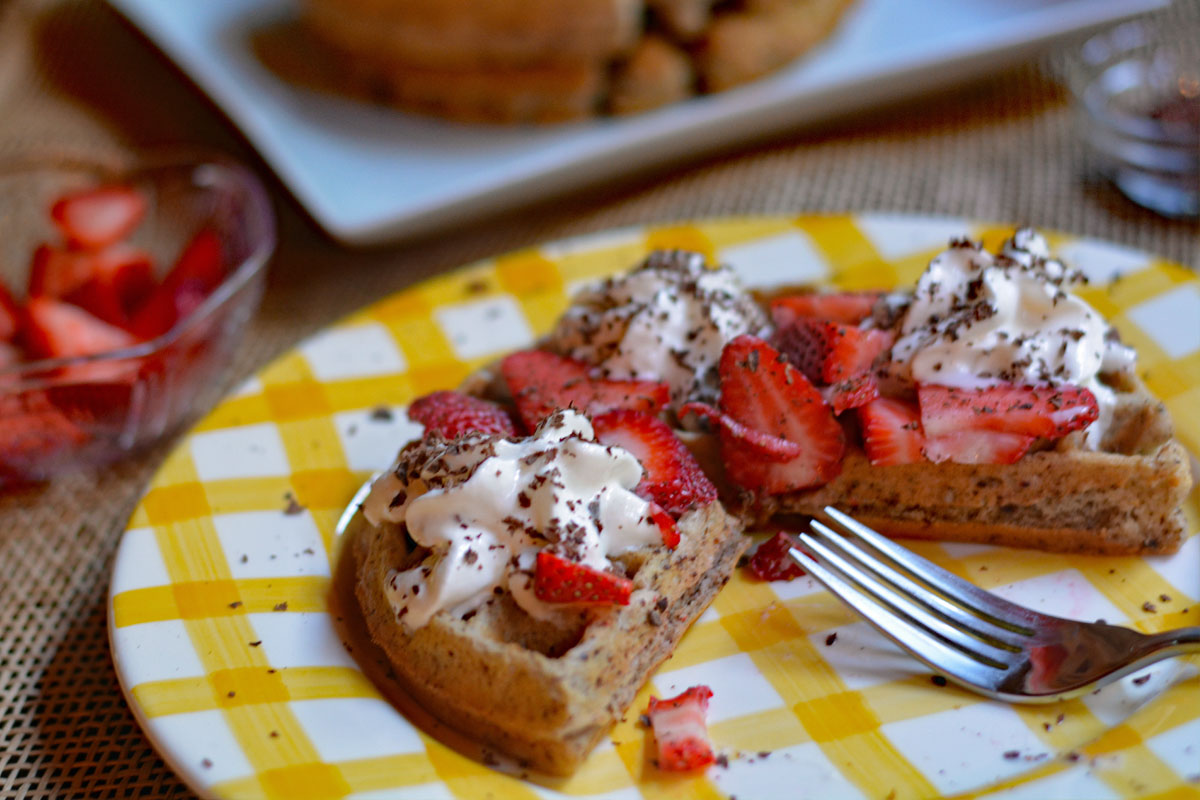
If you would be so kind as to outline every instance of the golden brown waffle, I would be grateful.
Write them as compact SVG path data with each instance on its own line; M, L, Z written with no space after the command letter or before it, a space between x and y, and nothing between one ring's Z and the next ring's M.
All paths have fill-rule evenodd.
M553 774L570 774L623 712L656 667L671 654L682 635L729 578L748 541L738 522L717 503L685 513L678 523L683 538L675 551L663 548L618 558L633 578L634 592L629 605L579 613L563 628L534 621L504 594L464 619L442 610L416 632L408 633L399 624L383 590L389 569L407 567L420 555L407 551L403 533L396 526L364 527L354 538L353 550L357 561L356 593L371 637L386 653L402 688L438 720L516 759L523 766Z
M710 0L326 0L305 0L305 18L311 30L333 50L345 88L406 108L463 121L540 122L580 118L602 113L635 113L675 102L705 91L719 91L759 77L790 62L830 33L850 0L741 0L732 4Z

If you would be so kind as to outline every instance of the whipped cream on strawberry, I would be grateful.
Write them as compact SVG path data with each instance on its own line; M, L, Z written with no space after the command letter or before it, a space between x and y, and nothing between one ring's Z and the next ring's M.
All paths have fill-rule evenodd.
M1101 419L1092 425L1099 433L1114 401L1112 391L1100 383L1097 377L1133 369L1135 352L1120 343L1102 316L1069 289L1087 282L1083 275L1051 257L1045 239L1030 228L1019 229L994 255L967 240L959 240L933 259L920 279L899 324L899 336L891 352L892 374L921 383L971 389L1002 385L1075 385L1093 390L1101 409Z
M479 607L496 594L509 591L518 605L533 617L553 621L558 607L535 598L533 583L536 554L544 549L567 560L602 571L613 567L610 557L662 542L662 532L652 517L651 505L632 491L642 478L642 468L636 458L623 448L598 444L588 418L570 409L547 417L530 438L505 438L495 435L470 435L450 441L434 434L404 448L392 468L377 479L362 509L368 522L376 526L386 522L402 524L416 544L430 549L430 554L417 568L388 572L386 593L399 620L409 630L424 626L442 608L460 616Z
M715 402L719 395L717 365L724 345L741 334L765 335L769 324L761 309L743 289L736 275L729 267L707 268L702 255L683 251L657 251L631 272L602 281L579 292L549 340L560 353L600 367L609 378L664 381L670 384L672 409L690 400Z

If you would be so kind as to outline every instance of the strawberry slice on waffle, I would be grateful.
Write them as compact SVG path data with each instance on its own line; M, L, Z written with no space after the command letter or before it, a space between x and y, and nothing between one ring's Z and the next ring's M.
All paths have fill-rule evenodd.
M501 363L500 370L514 398L519 416L528 430L533 431L544 417L557 410L574 408L591 417L616 409L630 409L655 414L669 401L669 387L666 383L638 380L618 380L601 377L589 364L545 351L529 350L508 355Z
M507 436L516 435L515 424L506 410L494 403L454 391L436 391L415 400L408 408L408 416L425 426L426 432L436 432L449 439L470 433L500 434Z
M633 582L622 576L592 568L586 565L565 559L546 550L538 551L535 568L534 587L535 596L544 602L589 605L629 605Z

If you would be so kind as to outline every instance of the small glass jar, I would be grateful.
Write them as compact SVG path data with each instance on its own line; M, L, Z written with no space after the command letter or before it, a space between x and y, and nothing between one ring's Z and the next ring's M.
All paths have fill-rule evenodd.
M1134 202L1169 217L1193 218L1200 214L1200 17L1162 15L1129 21L1085 40L1067 59L1067 79L1076 102L1081 130L1098 158L1100 169Z

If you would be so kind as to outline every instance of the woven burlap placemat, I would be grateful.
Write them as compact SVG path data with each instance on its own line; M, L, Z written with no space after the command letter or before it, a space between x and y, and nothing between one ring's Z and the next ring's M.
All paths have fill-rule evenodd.
M360 306L450 267L540 241L634 223L731 214L866 210L890 210L1014 222L1023 221L1136 247L1198 267L1196 224L1168 221L1133 206L1095 175L1062 89L1045 65L1031 64L953 91L835 122L661 172L570 195L444 234L381 249L351 252L334 245L313 226L219 112L170 63L102 3L61 0L0 0L0 159L50 151L123 156L164 145L205 145L243 158L269 182L280 214L280 242L266 298L228 378L231 385L312 332ZM168 443L132 461L0 496L0 798L188 796L188 791L152 751L119 692L106 638L105 598L112 556L136 498L169 447ZM1195 24L1200 0L1190 0L1169 11Z

